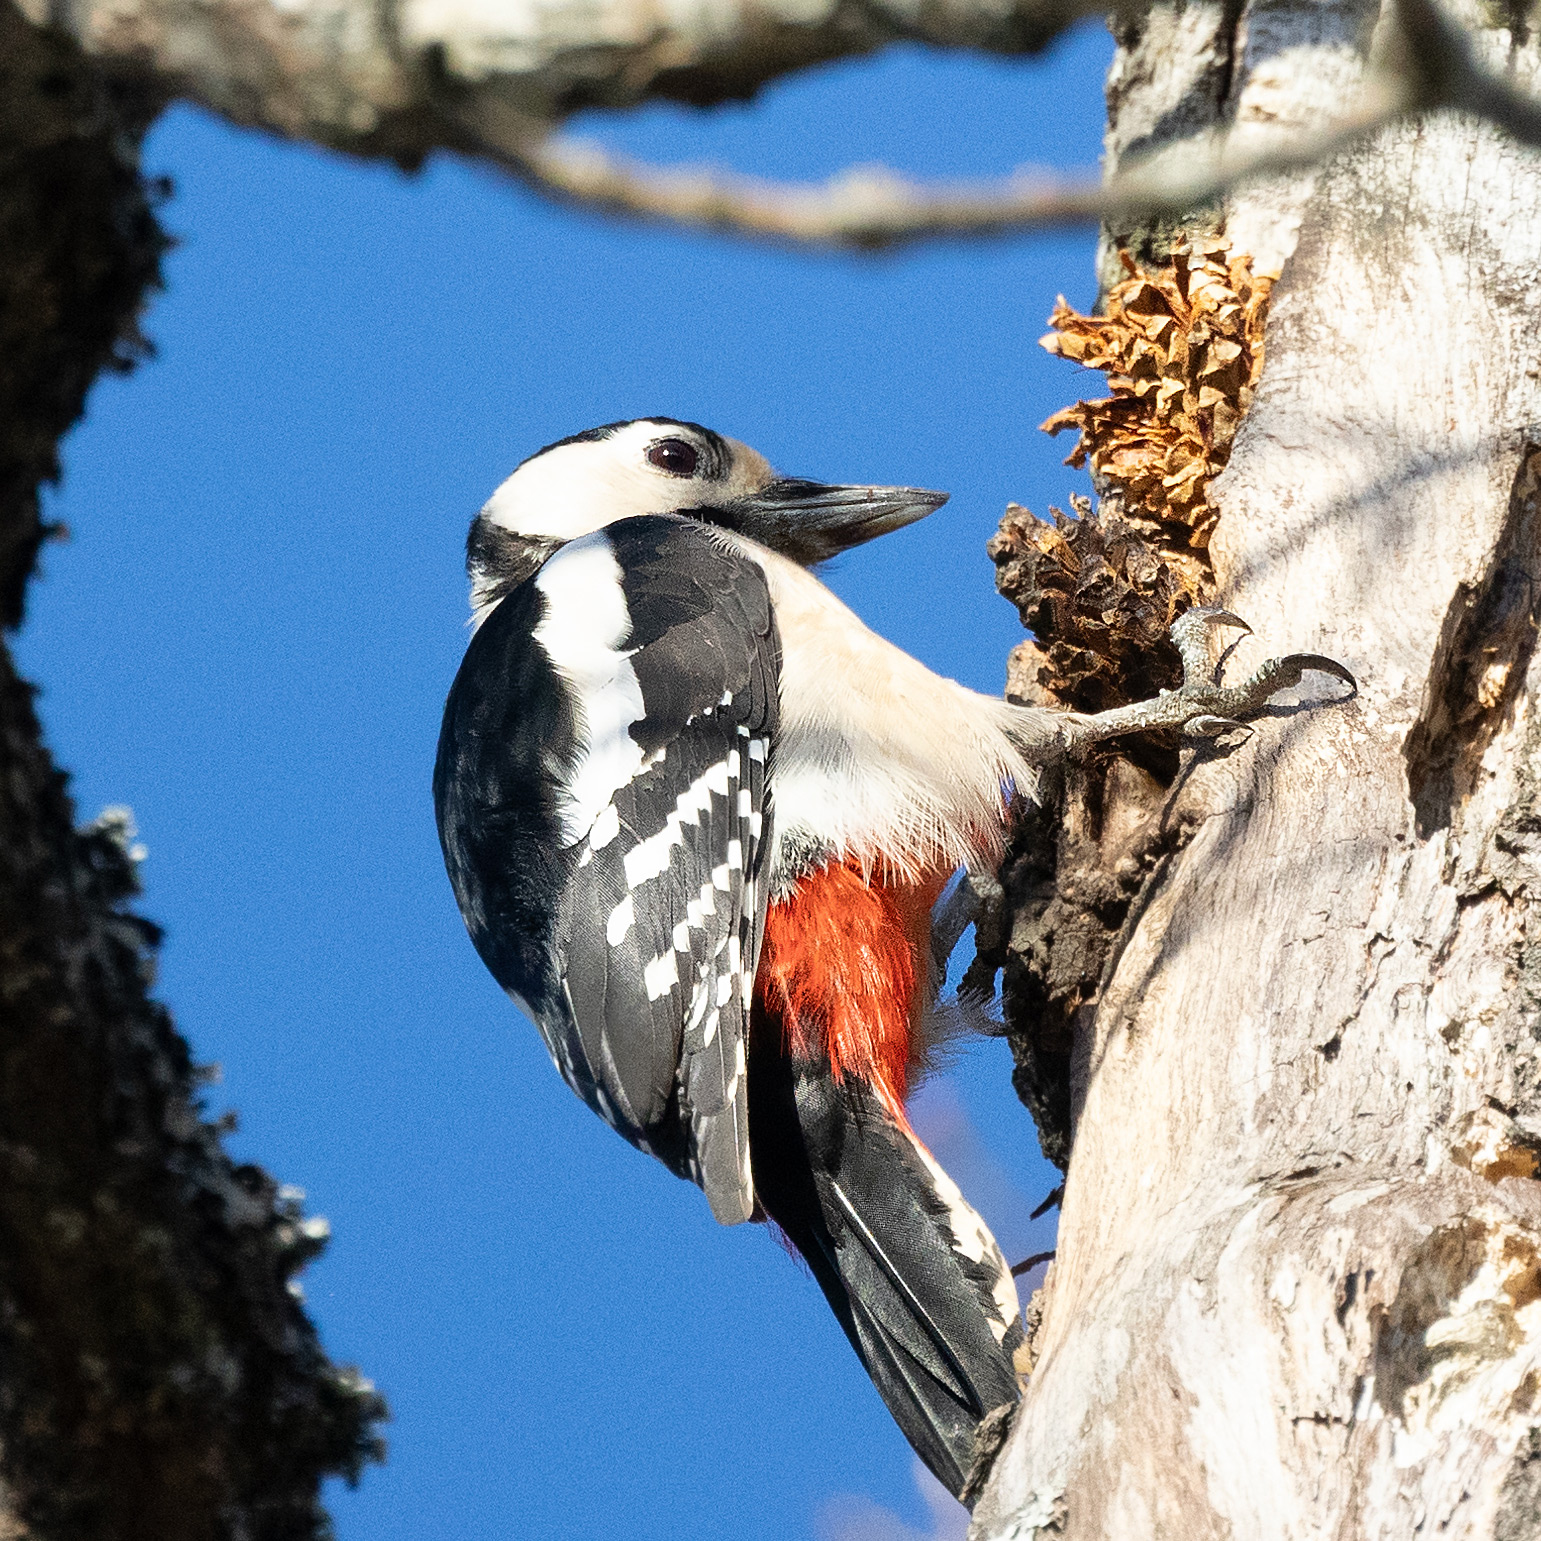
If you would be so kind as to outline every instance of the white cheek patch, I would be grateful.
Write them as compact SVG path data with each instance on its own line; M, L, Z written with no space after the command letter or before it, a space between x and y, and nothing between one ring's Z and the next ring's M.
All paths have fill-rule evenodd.
M619 946L633 925L635 917L633 898L629 893L612 911L607 921L606 932L608 945L613 948Z
M624 644L632 629L624 594L623 575L609 540L600 532L572 542L547 561L534 581L544 600L544 613L534 632L535 639L573 693L580 751L558 807L564 848L581 842L609 807L615 793L639 774L645 757L629 730L646 716L641 687ZM615 833L607 821L601 828L600 846Z
M482 510L482 516L494 525L527 538L573 541L622 518L669 511L679 506L680 481L646 462L646 446L661 435L656 423L641 420L599 438L555 444L524 462L496 489Z

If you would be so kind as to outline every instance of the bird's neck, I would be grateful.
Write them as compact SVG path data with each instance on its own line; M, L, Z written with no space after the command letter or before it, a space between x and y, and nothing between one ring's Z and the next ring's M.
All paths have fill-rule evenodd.
M524 536L494 522L483 513L472 524L467 543L467 572L471 587L471 603L474 619L479 624L497 603L534 575L563 542L552 538Z

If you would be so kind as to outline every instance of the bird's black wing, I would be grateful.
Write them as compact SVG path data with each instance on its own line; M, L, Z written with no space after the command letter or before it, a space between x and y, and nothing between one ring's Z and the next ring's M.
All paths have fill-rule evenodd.
M771 832L767 769L776 730L779 646L762 571L702 526L679 518L651 516L620 521L557 551L528 585L536 596L527 616L492 645L502 651L528 646L566 688L575 720L547 746L546 807L566 866L547 921L525 915L521 935L545 925L534 980L499 979L528 1002L568 1083L627 1138L702 1186L718 1219L731 1224L752 1212L745 1068L748 1013L766 905L762 870ZM491 860L517 865L522 854L508 849ZM489 937L482 956L508 943Z

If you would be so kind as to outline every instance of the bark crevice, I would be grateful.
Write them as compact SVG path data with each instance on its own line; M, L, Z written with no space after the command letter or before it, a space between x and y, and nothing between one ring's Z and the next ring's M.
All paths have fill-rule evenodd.
M1409 792L1415 811L1418 837L1424 839L1456 822L1480 775L1483 756L1516 709L1535 647L1541 603L1537 587L1536 559L1541 531L1541 448L1528 441L1521 454L1506 517L1485 572L1475 581L1461 584L1445 615L1420 713L1406 741Z

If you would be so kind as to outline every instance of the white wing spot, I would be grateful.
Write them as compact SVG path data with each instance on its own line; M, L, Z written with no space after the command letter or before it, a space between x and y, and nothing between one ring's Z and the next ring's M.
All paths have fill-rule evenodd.
M622 859L629 888L633 889L668 870L672 848L683 843L683 825L699 825L700 815L710 809L710 792L718 789L716 781L722 779L721 792L726 795L725 767L720 763L709 768L680 793L673 809L665 818L663 827L655 834L642 841Z
M745 1070L745 1055L744 1042L741 1036L736 1046L734 1066L725 1086L725 1101L732 1103L736 1095L739 1082Z
M634 922L634 906L632 897L629 893L612 911L607 921L606 930L607 943L613 948L618 946L624 938Z
M678 984L677 955L671 948L648 963L644 969L644 983L649 1001L657 1000L669 994Z
M704 970L698 972L698 983L694 993L691 1011L686 1026L688 1031L694 1031L699 1028L711 1004L711 992Z

